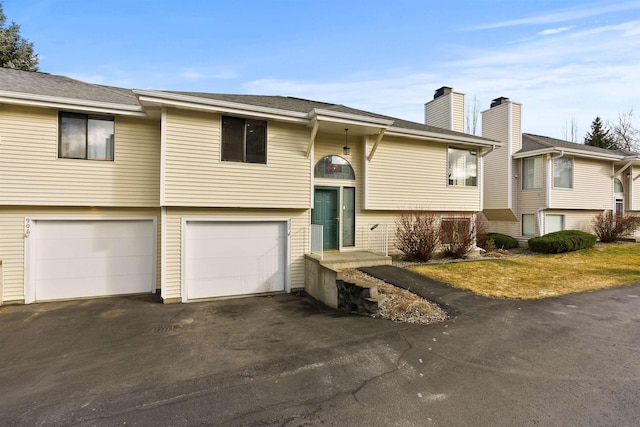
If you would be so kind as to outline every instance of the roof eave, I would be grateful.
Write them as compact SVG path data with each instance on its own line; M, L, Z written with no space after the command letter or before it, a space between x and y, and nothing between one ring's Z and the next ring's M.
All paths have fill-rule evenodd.
M308 116L311 121L328 121L349 124L354 124L374 127L387 129L390 125L394 124L394 120L373 117L324 109L314 109L309 112Z
M52 108L88 112L103 113L134 116L146 116L144 110L139 105L130 105L68 98L6 91L0 91L0 103L29 106Z
M499 147L503 146L503 143L496 141L467 136L446 134L427 131L422 131L396 127L390 127L387 131L385 135L403 137L408 137L427 140L462 145L466 145L488 147Z
M268 107L264 107L241 103L199 97L187 95L150 90L133 90L139 101L143 106L147 104L165 106L171 106L181 108L231 114L237 114L295 122L308 123L307 113L303 113Z
M626 160L629 156L619 155L615 154L597 153L589 152L570 148L552 147L528 151L514 154L512 158L516 159L530 157L546 154L553 154L562 152L568 154L578 157L589 158L603 160L615 161ZM637 156L632 156L632 158L637 158Z

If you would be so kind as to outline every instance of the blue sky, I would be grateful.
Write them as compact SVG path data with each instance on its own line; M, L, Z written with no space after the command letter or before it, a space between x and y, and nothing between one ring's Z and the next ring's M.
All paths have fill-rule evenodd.
M3 0L5 14L21 26L22 35L32 41L41 57L40 70L95 83L125 87L229 93L244 93L293 96L336 103L418 122L423 121L423 105L438 87L449 86L465 94L469 111L476 97L481 111L488 108L491 100L502 95L523 104L523 131L564 139L573 117L577 123L579 143L596 115L611 121L634 107L634 125L640 128L640 1L455 1L347 1L325 0L316 2L299 0L241 1L205 0L112 0L108 2L81 0Z

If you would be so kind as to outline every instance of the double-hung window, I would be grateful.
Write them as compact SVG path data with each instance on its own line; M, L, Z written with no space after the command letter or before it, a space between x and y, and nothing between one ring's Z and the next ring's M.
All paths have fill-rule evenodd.
M101 160L114 161L114 134L115 122L114 117L108 116L60 112L59 115L59 141L58 158Z
M267 121L248 119L226 116L222 116L222 129L221 160L226 161L266 164L267 130Z
M542 168L543 160L541 156L525 158L522 161L522 189L538 189L542 188Z
M573 188L573 158L569 157L561 157L553 160L553 171L554 179L553 184L554 188L566 188L570 189Z
M448 150L448 185L457 186L477 186L477 154L476 150L472 150L450 147Z

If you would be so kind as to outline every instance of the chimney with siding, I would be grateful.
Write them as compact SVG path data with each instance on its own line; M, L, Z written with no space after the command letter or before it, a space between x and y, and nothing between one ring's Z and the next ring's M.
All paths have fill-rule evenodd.
M443 86L435 91L433 100L425 103L425 124L428 125L458 132L464 132L465 112L465 94L456 92L450 87Z
M515 189L519 188L519 172L516 161L511 156L522 148L522 140L521 119L522 105L511 101L505 97L499 97L492 101L489 109L482 112L482 137L493 139L504 144L484 157L483 213L491 221L519 221Z

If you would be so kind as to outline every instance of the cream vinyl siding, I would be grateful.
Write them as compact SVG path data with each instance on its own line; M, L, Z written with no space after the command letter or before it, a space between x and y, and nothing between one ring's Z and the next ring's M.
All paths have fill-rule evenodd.
M402 212L382 211L375 211L367 210L358 213L356 225L356 250L367 250L367 239L371 226L377 224L380 226L388 225L389 253L399 253L396 244L396 221ZM457 211L453 212L439 211L431 211L429 212L438 218L473 218L474 212L463 212Z
M310 204L309 187L310 183L309 162L304 153L310 136L310 129L302 125L293 125L269 121L267 127L267 164L258 164L220 161L221 133L221 116L217 114L169 109L166 116L165 206L217 207L238 207L307 208Z
M360 138L349 138L349 147L351 147L351 154L347 156L342 155L342 147L344 143L344 136L320 134L316 140L314 154L316 163L325 156L334 155L342 157L349 161L356 175L356 181L333 179L316 179L314 185L330 187L356 187L356 246L342 249L346 251L353 250L366 250L368 236L371 226L377 224L381 226L388 226L389 252L398 252L395 246L396 220L400 214L399 210L380 210L364 209L364 161L364 141ZM450 211L444 212L433 211L433 214L439 217L443 216L450 217L460 216L471 217L474 213L468 211L454 212ZM406 209L424 208L419 206L407 206ZM380 151L380 145L374 157L374 163ZM446 182L446 176L442 174L442 179ZM446 156L446 145L444 151Z
M484 158L484 167L485 171L484 182L484 209L503 209L510 208L508 201L510 175L507 166L511 161L511 153L508 145L509 137L509 130L507 118L507 109L510 104L503 104L482 113L482 136L502 142L504 145L487 154Z
M452 95L453 111L452 130L455 131L465 133L465 99L464 94L455 92L453 92Z
M159 122L146 119L115 116L115 161L58 159L58 110L0 105L0 189L0 205L108 206L139 206L150 207L159 205L160 137L160 127Z
M597 210L545 210L542 215L564 215L564 222L565 230L578 230L586 232L593 233L592 219L598 214L602 212Z
M518 203L519 213L535 213L537 209L546 207L546 201L547 167L548 163L545 158L541 158L541 168L539 176L536 176L537 180L535 181L539 184L539 188L526 189L522 189L522 158L516 165L517 169L521 178L515 186L518 197Z
M171 208L167 208L166 223L166 285L164 295L165 300L169 302L181 302L181 293L182 273L181 269L182 257L182 236L182 217L198 217L214 219L218 218L227 220L235 218L241 219L252 218L267 220L271 218L291 218L291 289L304 288L304 254L308 252L308 232L310 221L309 210L269 209L212 209L190 208Z
M613 198L612 169L611 163L588 159L573 157L573 189L557 188L553 188L553 182L551 187L548 207L552 209L612 209ZM547 165L552 169L553 159ZM553 170L551 170L550 176L553 177Z
M508 235L514 237L521 237L522 233L521 225L521 221L489 221L488 224L488 232L500 233Z
M1 302L24 302L24 221L25 217L46 216L65 218L66 217L137 217L148 217L153 216L158 219L158 244L157 259L160 259L159 209L130 209L86 208L44 207L18 206L14 207L3 207L0 211L0 259L3 265L3 272L4 276ZM157 271L156 284L160 285L160 264L159 260L156 264Z
M510 108L511 118L511 130L510 128L511 136L511 154L515 153L522 149L522 138L521 121L522 117L521 110L521 105L516 103L509 103L507 104Z
M447 144L396 138L383 138L368 166L368 210L388 210L421 209L443 211L478 211L480 207L480 186L470 187L447 186Z
M451 116L452 100L451 94L444 95L430 101L425 106L425 124L436 127L451 130L452 128L452 120Z
M623 184L625 187L625 198L631 199L627 201L627 205L630 210L636 211L640 211L640 167L632 166L630 169L631 176L627 179L622 180Z
M425 104L425 124L432 126L460 132L465 132L465 116L464 94L455 92L441 96Z

